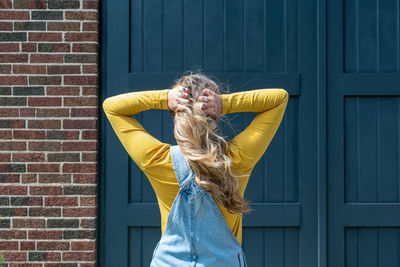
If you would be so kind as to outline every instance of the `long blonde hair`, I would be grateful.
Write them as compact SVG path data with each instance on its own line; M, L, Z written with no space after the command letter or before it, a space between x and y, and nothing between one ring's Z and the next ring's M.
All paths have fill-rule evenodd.
M176 80L173 87L181 85L187 88L191 91L191 103L184 106L184 111L170 112L174 117L174 136L184 156L195 175L197 184L209 193L231 213L247 213L253 210L248 205L248 201L243 198L238 192L239 183L238 178L245 175L236 175L231 172L232 162L227 155L229 144L223 137L218 134L218 129L217 122L210 116L205 114L202 108L204 102L196 100L206 88L220 95L219 86L211 79L200 72L194 73L190 70L189 73ZM225 115L221 114L218 119Z

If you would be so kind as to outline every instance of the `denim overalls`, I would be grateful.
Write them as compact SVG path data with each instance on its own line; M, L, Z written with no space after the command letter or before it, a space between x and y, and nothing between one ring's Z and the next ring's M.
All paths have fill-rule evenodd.
M247 265L244 253L239 243L226 222L223 216L211 195L205 191L196 183L194 174L184 157L178 144L170 147L171 157L180 188L169 213L166 227L163 234L154 251L150 267L169 267L173 266L186 267L192 266L205 267L246 267Z

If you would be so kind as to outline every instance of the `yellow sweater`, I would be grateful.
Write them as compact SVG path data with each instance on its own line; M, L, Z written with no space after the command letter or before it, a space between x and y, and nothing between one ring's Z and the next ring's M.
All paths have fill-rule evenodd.
M131 158L145 174L149 180L157 196L161 217L161 230L164 234L169 212L179 190L179 185L174 171L170 153L170 144L161 142L146 131L143 127L132 115L151 109L161 109L168 110L167 97L168 89L154 90L130 92L109 97L105 99L102 105L105 113L117 136ZM250 175L255 165L267 149L281 122L287 105L289 94L283 88L273 88L269 89L259 89L221 95L223 106L222 114L238 112L259 112L248 127L229 141L229 156L233 161L232 171L236 174L246 174L240 180L240 192L243 196ZM220 203L216 202L228 225L240 244L242 244L242 214L231 214Z

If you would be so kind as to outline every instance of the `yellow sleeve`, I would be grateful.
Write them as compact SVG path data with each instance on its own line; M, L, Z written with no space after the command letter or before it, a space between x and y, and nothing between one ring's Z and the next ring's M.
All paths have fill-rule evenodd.
M146 131L142 125L132 116L142 111L153 109L163 109L168 110L167 97L169 89L154 90L130 92L112 96L104 100L102 105L105 113L114 131L129 155L137 165L144 173L149 174L152 182L157 179L153 172L150 174L150 169L154 170L154 166L159 165L168 166L168 156L170 144L164 143L159 140ZM161 174L157 177L163 177Z
M250 173L269 145L281 123L288 102L289 94L285 89L279 88L274 88L270 89L259 89L228 94L222 94L221 97L223 104L223 109L222 114L238 112L259 112L247 128L237 135L231 140L228 141L229 144L231 157L236 168L240 170L244 173Z

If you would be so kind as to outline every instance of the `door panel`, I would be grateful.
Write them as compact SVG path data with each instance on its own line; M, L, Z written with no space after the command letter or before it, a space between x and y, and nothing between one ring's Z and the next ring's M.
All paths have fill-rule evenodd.
M328 27L327 92L328 186L328 266L336 267L393 266L398 266L398 238L400 222L399 187L399 178L396 166L399 166L399 117L399 42L398 19L399 5L398 1L348 0L344 1L328 1Z
M102 100L110 96L127 92L170 88L175 80L186 70L199 67L208 75L224 85L229 84L230 92L263 88L285 88L290 96L286 112L279 128L269 147L252 172L245 195L251 202L253 212L243 216L243 246L249 266L317 266L317 203L316 198L317 178L316 107L315 4L311 1L281 0L234 0L230 1L218 0L168 0L123 0L119 1L104 1L102 73ZM156 197L149 181L129 157L101 111L102 140L101 155L99 265L104 266L148 266L154 249L161 236L160 215ZM172 118L167 110L149 110L134 116L156 138L174 145ZM227 115L234 129L225 124L221 124L225 135L230 139L249 125L256 113L235 113Z

